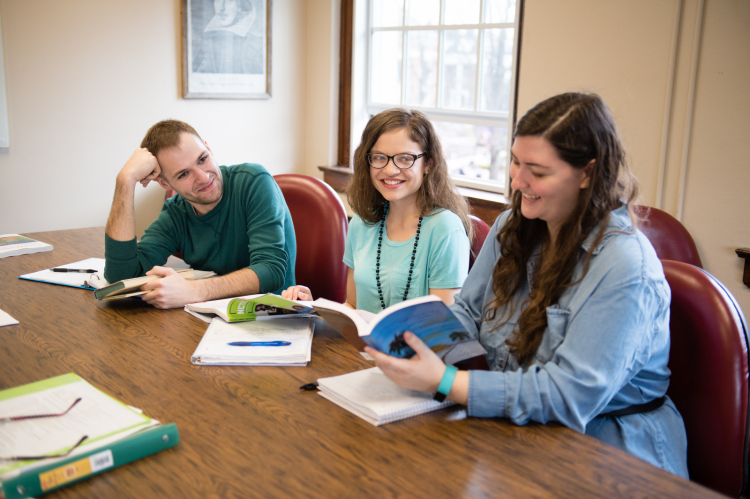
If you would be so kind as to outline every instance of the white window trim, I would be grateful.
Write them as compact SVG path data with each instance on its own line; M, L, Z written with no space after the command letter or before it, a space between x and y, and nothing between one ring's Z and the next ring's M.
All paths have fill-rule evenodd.
M410 26L390 27L370 27L372 0L355 0L354 10L352 79L351 120L350 166L353 166L353 152L359 144L362 132L370 116L393 107L394 105L370 102L369 74L370 66L370 33L380 31L395 31L436 30L514 28L514 47L511 66L510 98L509 113L441 109L436 107L407 106L411 109L422 111L432 120L489 126L507 126L508 130L507 154L504 185L459 177L451 177L457 186L510 195L510 150L512 143L512 127L515 122L515 99L519 52L520 16L523 0L517 0L514 23L500 23L449 25ZM474 108L478 109L481 96L482 78L477 77ZM443 36L438 36L438 67L441 71L442 42ZM480 35L478 43L478 67L482 59L483 39ZM436 103L440 101L442 74L438 79ZM440 23L444 21L444 0L441 0ZM402 103L406 86L405 76L402 80ZM480 13L484 16L484 0L480 0ZM402 64L406 66L407 60L402 54ZM405 42L402 46L402 52L407 49ZM401 74L406 75L405 66Z

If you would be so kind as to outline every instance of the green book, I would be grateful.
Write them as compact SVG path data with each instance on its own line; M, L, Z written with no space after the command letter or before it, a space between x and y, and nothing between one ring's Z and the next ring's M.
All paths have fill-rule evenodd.
M0 496L7 499L34 497L98 474L179 444L179 432L174 424L165 425L120 402L97 389L77 375L72 373L0 391ZM11 456L30 456L50 456L40 459L10 460ZM51 414L58 416L35 418L29 416ZM83 436L88 437L78 446L74 446ZM54 457L71 450L65 457Z
M285 299L271 293L263 295L251 295L244 297L230 298L189 304L185 306L185 311L210 323L212 317L219 317L229 323L253 321L261 319L305 317L312 315L312 309L307 305Z

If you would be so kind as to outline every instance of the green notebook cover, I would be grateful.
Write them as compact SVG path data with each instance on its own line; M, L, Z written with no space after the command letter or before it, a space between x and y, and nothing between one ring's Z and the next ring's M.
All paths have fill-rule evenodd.
M18 476L2 480L2 490L6 499L17 499L38 496L109 470L174 446L179 443L179 434L175 423L149 428L106 446L91 450L48 465L20 472Z

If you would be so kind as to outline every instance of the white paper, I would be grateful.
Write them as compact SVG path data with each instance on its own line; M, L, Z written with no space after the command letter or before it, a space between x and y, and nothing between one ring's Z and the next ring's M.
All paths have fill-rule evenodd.
M194 364L216 365L305 365L310 359L313 330L311 319L281 319L235 323L227 323L219 318L214 318L208 328L191 359ZM231 346L227 344L236 341L256 341L260 342L277 341L286 341L292 344L287 346Z
M92 273L70 273L54 272L50 269L43 270L19 276L24 279L47 282L58 284L81 287L86 286L86 281L92 279ZM92 269L97 271L96 275L102 280L104 271L105 260L100 258L91 258L69 264L61 265L57 268Z
M130 428L148 425L153 420L134 411L98 390L84 380L0 401L0 418L26 415L47 414L64 412L78 397L82 399L64 416L13 421L0 423L0 456L41 455L65 451L85 436L84 446L110 434ZM0 458L0 473L17 463L13 461L5 461Z
M19 324L19 322L4 311L0 309L0 326L12 325Z
M376 426L396 421L440 409L455 404L449 400L442 402L434 401L432 393L421 392L400 387L386 376L378 367L367 369L343 375L319 379L319 394Z

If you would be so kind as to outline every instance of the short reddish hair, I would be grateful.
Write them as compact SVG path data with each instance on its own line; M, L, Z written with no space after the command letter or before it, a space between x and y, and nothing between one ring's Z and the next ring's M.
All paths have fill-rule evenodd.
M180 141L180 135L184 132L192 134L202 140L196 130L187 123L177 120L163 120L153 125L146 134L141 143L141 147L147 149L152 155L156 156L160 150L172 148L178 146Z

